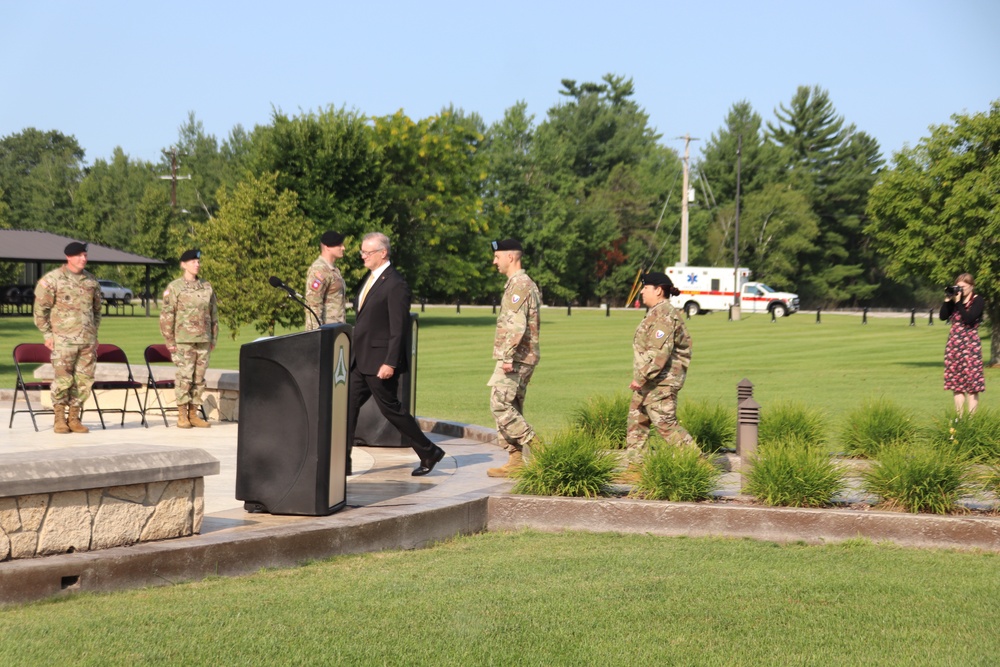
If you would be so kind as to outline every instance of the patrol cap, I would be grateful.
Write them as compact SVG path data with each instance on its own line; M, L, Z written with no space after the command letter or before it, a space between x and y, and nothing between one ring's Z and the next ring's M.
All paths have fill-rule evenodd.
M666 290L673 287L673 284L670 278L665 274L661 272L649 272L643 275L642 279L643 285L650 285L662 287Z
M200 259L201 254L200 250L193 249L189 249L182 254L180 258L181 263L196 259Z
M492 247L494 251L522 251L521 243L517 240L512 238L509 238L504 240L492 242Z
M64 253L67 256L76 256L87 252L88 244L74 241L65 246Z
M329 247L334 247L343 245L345 239L344 235L334 231L325 231L321 238L322 245Z

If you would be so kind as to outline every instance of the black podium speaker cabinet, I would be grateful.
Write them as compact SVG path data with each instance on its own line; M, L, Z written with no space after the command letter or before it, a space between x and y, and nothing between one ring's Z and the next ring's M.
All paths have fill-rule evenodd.
M346 463L348 388L351 336L351 327L344 324L331 324L309 331L255 341L242 346L240 352L240 393L236 479L236 499L244 501L244 509L275 514L319 516L331 514L343 508L346 502Z
M398 432L382 415L374 399L370 399L363 405L359 415L355 433L355 444L366 446L399 447L410 447L411 443ZM397 396L401 403L408 408L411 415L415 415L416 398L418 319L417 313L410 313L410 325L405 343L409 352L408 370L400 375Z

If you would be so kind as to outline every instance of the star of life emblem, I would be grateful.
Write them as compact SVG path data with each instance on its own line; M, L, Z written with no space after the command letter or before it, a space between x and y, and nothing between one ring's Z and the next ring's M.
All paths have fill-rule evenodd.
M687 275L687 281L689 284L693 284L697 283L698 279L697 274L693 273L691 273Z

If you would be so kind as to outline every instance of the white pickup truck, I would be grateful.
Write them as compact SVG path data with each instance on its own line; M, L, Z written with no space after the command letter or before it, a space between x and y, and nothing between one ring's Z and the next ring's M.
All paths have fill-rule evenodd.
M669 299L675 308L684 310L689 316L716 310L727 310L734 303L734 269L721 267L705 267L673 266L664 270L682 294ZM738 271L741 311L745 313L773 313L775 317L787 316L799 310L799 298L797 294L777 291L762 282L749 281L751 270L741 267Z

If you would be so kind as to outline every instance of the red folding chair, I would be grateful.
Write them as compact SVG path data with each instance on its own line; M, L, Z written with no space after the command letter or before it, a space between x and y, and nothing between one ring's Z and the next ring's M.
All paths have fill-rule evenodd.
M140 415L142 425L148 428L138 391L143 385L135 380L125 352L116 345L108 344L99 344L97 352L97 364L122 364L127 372L127 379L121 380L94 380L92 396L96 407L89 411L97 410L101 422L102 428L106 428L103 417L104 412L118 413L122 415L120 425L124 426L125 413L132 412ZM125 397L122 408L100 408L97 392L105 390L125 390ZM128 410L129 391L134 394L137 406L135 410Z
M39 381L25 382L21 364L40 364L51 363L51 352L44 344L36 343L23 343L16 346L13 351L13 356L17 377L9 424L11 429L14 415L19 412L28 412L31 416L35 431L39 431L35 417L36 414L55 414L52 409L36 409L31 406L28 391L46 391L51 389L51 381ZM19 391L22 394L27 407L23 409L16 409L16 405Z

